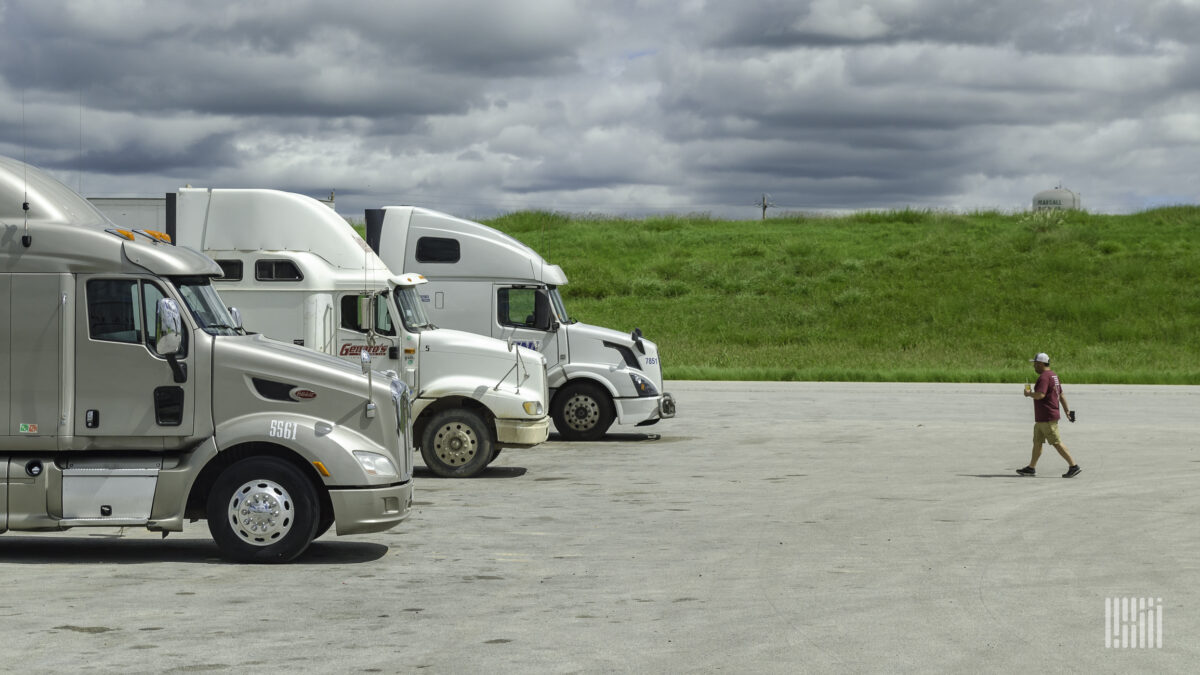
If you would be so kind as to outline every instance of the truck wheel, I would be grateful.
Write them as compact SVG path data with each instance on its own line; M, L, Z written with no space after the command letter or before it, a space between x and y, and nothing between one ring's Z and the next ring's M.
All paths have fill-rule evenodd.
M483 470L493 457L493 441L486 425L478 414L464 409L451 409L437 413L426 425L421 444L421 455L427 467L439 476L453 478L473 477Z
M257 457L242 460L226 468L217 479L210 492L207 504L207 519L211 535L223 555L237 562L279 563L291 561L301 554L314 539L320 518L320 502L313 483L297 469L283 460L269 457Z
M335 521L334 514L331 512L327 514L323 510L313 537L314 540L319 538L323 535L331 528Z
M552 405L552 416L557 430L566 441L590 441L602 438L614 421L615 416L610 398L602 388L590 382L577 382L566 385L557 395Z

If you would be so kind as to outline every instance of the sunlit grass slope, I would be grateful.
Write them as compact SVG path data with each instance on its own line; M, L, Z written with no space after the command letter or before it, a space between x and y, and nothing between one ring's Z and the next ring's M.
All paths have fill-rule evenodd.
M562 289L570 312L579 320L626 331L638 327L661 347L667 379L858 380L1020 382L1033 373L1026 360L1039 351L1049 352L1064 379L1077 383L1200 383L1200 207L1173 207L1120 216L1067 212L1008 214L985 212L964 215L921 211L865 212L843 217L798 216L736 222L697 217L629 219L583 217L541 212L519 212L486 222L513 235L564 269L571 282Z

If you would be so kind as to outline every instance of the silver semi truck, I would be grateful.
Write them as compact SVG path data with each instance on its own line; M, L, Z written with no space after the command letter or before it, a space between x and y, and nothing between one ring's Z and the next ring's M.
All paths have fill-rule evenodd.
M182 530L185 521L204 519L223 556L242 562L283 562L295 558L331 526L340 535L387 530L409 516L412 499L411 397L404 383L372 374L368 357L361 366L242 331L211 285L221 267L196 250L173 246L162 232L118 228L82 197L41 171L0 156L0 531L53 531L79 527L139 526L165 534Z

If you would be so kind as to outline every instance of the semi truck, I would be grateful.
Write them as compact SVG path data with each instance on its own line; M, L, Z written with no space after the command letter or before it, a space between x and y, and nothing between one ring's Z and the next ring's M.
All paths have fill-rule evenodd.
M546 358L551 414L558 433L566 440L597 440L615 423L648 426L675 415L675 399L664 390L659 349L636 328L628 334L575 321L568 313L559 289L569 281L560 266L549 263L531 248L512 237L493 228L433 210L410 206L395 206L365 211L366 241L389 268L424 275L430 282L420 290L425 311L437 325L512 341L539 351Z
M170 226L176 241L215 258L225 274L213 282L223 297L240 308L246 329L349 360L370 353L379 368L396 372L414 392L414 440L427 467L441 477L477 476L505 448L534 446L548 439L546 360L538 352L490 337L438 327L427 318L419 294L428 281L417 274L393 274L346 221L321 202L300 194L264 189L182 188L166 201Z
M401 378L376 377L367 355L356 365L241 330L211 282L223 273L215 262L196 250L173 245L162 231L120 228L69 188L38 169L10 158L0 158L0 429L0 531L62 531L80 527L141 527L164 534L183 531L184 523L204 519L221 554L239 562L284 562L294 559L329 528L342 535L388 530L411 512L413 459L411 394Z

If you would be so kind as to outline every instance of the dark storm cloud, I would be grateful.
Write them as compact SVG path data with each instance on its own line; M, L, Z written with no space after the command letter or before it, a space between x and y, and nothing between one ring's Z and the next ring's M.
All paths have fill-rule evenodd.
M1156 49L1160 39L1167 36L1177 39L1188 33L1163 31L1164 24L1180 22L1194 27L1200 17L1195 8L1182 7L1172 2L1129 3L1122 0L1099 0L1087 4L1065 0L1012 0L1000 3L927 0L918 3L899 0L867 2L860 0L772 0L756 4L755 11L740 11L734 6L711 8L720 15L709 15L703 33L708 44L718 47L814 47L851 46L878 43L921 42L945 44L1012 45L1023 51L1059 53L1089 52L1133 53Z
M179 184L276 187L324 196L335 188L347 213L399 199L469 215L526 207L600 211L709 210L720 215L755 215L750 205L765 190L781 208L948 207L1023 207L1033 193L1063 178L1090 196L1089 208L1130 210L1165 195L1195 194L1190 158L1200 147L1200 50L1192 45L1200 23L1198 4L1181 0L1070 2L926 0L754 0L740 4L694 0L473 0L417 1L110 2L0 0L0 151L84 174L78 182L105 193L154 193Z
M79 160L72 162L64 162L54 168L72 169L78 167L86 171L97 171L114 174L129 174L162 173L176 175L189 171L235 166L239 160L232 133L222 133L204 137L166 153L161 145L154 145L138 139L126 140L118 146L101 150L85 150Z
M108 5L109 13L91 11L91 6L43 2L8 2L4 9L4 23L13 30L0 45L0 71L12 85L33 90L83 89L90 103L115 110L137 105L142 109L240 115L360 115L375 117L460 113L478 101L479 82L484 78L517 75L528 77L564 72L574 67L573 43L579 38L569 25L555 25L571 17L569 12L543 8L533 14L542 19L529 22L513 3L492 3L467 10L462 2L343 3L334 8L322 2L228 5L159 3Z

